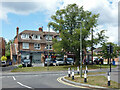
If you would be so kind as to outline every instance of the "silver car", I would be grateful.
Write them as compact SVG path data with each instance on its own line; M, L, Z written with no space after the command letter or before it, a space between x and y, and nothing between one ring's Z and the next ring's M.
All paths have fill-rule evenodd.
M53 65L53 62L51 58L46 58L45 60L45 64L44 62L45 66L47 66Z
M61 58L57 58L56 61L56 65L60 66L58 65L64 65L65 63L65 61Z

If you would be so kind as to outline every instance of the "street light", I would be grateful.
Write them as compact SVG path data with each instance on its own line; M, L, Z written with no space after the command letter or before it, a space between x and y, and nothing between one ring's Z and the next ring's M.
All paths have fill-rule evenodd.
M82 77L82 28L80 28L80 73L81 79ZM80 27L82 26L81 21L77 21L78 24L80 24Z
M48 25L48 58L50 58L49 55L49 47L50 49L49 44L49 39L50 27ZM49 70L48 63L49 63L47 59L47 70Z

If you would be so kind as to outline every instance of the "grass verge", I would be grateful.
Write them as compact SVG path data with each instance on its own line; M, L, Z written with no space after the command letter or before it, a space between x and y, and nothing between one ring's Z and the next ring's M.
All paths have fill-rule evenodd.
M74 80L71 79L73 78L67 77L64 78L67 79L71 81L75 81L74 82L87 84L99 86L110 88L118 89L120 85L120 83L118 83L114 81L111 80L111 86L108 86L108 82L106 77L104 76L88 76L87 79L87 83L84 83L84 78L77 77L76 76Z
M47 67L23 67L21 68L17 68L12 70L11 72L30 72L43 71L48 71L47 68ZM68 70L68 68L74 68L72 69L77 70L77 67L75 66L68 65L65 65L61 66L49 66L48 69L49 67L49 71L61 71ZM88 66L88 70L93 69L100 69L100 65L86 65ZM101 65L101 68L109 68L109 66L107 65ZM86 66L84 64L83 66L83 70L85 70ZM115 68L117 66L113 66L112 64L112 68Z

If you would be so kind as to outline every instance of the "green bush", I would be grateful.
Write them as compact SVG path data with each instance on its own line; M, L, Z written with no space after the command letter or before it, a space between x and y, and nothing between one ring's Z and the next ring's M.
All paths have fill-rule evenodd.
M22 68L23 66L24 65L19 65L18 68Z
M1 61L7 61L7 57L6 56L2 56L1 59Z

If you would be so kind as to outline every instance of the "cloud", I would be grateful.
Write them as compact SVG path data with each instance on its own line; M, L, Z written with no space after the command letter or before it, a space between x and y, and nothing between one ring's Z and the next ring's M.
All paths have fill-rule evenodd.
M28 15L32 13L38 12L39 11L48 15L48 16L52 15L55 11L60 5L60 0L50 0L52 1L46 0L34 0L36 1L30 0L29 2L25 2L26 0L25 1L21 0L23 1L17 0L17 2L11 1L10 3L9 1L7 2L4 1L0 3L2 6L2 8L0 8L0 13L3 13L0 15L0 19L5 20L7 20L8 17L7 16L8 13L12 13L22 15Z
M0 7L2 3L2 8L1 6L0 9L0 13L3 13L1 14L0 15L0 19L7 21L8 17L8 13L12 13L22 15L28 15L32 13L39 12L43 13L47 15L46 21L49 22L50 20L50 16L54 14L57 9L60 9L65 7L69 4L77 3L75 4L79 5L79 7L83 6L85 10L88 10L92 12L93 13L97 14L99 13L100 15L98 21L99 26L96 28L100 30L104 29L109 31L106 32L106 35L110 37L108 41L110 41L117 42L118 36L118 5L118 0L28 0L15 0L17 1L11 0L2 0L2 2L0 3ZM120 19L119 20L120 22Z

